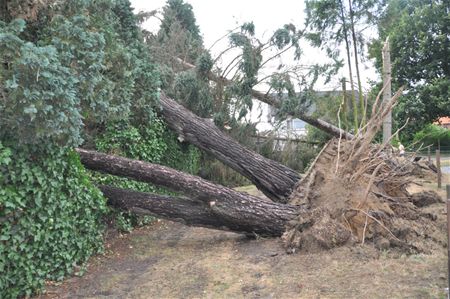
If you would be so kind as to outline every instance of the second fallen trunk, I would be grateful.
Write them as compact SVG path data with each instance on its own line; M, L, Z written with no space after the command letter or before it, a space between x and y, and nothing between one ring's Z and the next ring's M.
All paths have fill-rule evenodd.
M260 234L276 236L281 235L287 222L298 215L299 208L291 205L262 200L257 197L215 184L201 178L159 165L82 149L77 149L83 165L88 169L131 178L140 181L159 185L185 194L202 205L195 207L196 211L201 214L203 219L210 217L216 217L230 230L252 232ZM174 211L169 202L162 202L165 206L153 211L164 218L163 212L168 209ZM108 197L115 196L116 201L126 194L117 191L104 194ZM189 203L185 200L174 201L195 208ZM156 202L148 203L149 211ZM130 196L126 197L136 200L139 196ZM181 219L188 219L179 214ZM176 218L173 214L170 218ZM136 207L143 208L141 205Z
M300 178L299 174L293 170L275 161L266 158L246 148L221 131L210 121L197 116L182 106L162 93L160 100L162 108L162 114L170 128L177 132L181 138L209 153L228 166L247 178L260 190L268 197L277 202L286 202L294 187Z
M296 208L288 205L268 203L263 201L257 202L253 202L251 206L247 206L238 202L232 203L228 202L211 205L205 202L184 197L165 196L139 192L117 188L109 186L98 186L108 200L108 204L114 207L124 210L128 210L139 214L150 215L182 223L191 226L197 226L230 231L249 234L257 234L263 236L279 237L283 234L288 220L293 219L296 212ZM252 213L257 217L248 217Z

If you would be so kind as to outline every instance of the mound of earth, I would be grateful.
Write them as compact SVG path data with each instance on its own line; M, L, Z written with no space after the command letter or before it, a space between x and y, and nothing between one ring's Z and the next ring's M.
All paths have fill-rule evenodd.
M297 185L288 202L304 209L294 220L290 221L283 239L289 252L294 252L300 249L315 250L323 248L328 249L346 244L371 242L380 249L396 248L407 253L429 253L433 248L445 246L446 241L442 226L436 222L437 216L427 210L427 206L442 201L439 195L432 191L411 194L407 189L416 177L432 177L436 175L425 165L408 158L398 156L391 150L372 144L363 138L356 138L356 140L348 141L333 139L325 146L304 177Z

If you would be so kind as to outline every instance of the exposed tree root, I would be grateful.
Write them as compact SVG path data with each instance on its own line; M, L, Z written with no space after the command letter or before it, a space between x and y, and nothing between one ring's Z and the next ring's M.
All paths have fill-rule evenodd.
M332 140L326 145L302 180L297 184L289 199L289 204L307 207L296 219L289 221L283 240L289 253L302 248L329 248L353 242L366 243L370 241L378 248L385 249L396 247L409 252L428 252L431 248L445 244L444 235L436 221L436 215L422 210L425 206L442 201L435 192L425 192L417 194L410 194L407 189L412 180L422 175L434 173L429 165L398 156L387 144L379 145L373 144L372 141L380 127L385 114L395 103L396 97L378 113L375 113L366 126L364 134L359 134L352 140Z

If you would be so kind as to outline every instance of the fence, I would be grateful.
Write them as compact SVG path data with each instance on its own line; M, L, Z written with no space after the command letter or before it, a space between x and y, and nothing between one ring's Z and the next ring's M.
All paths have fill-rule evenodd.
M423 148L415 152L411 152L411 154L414 154L423 158L425 158L432 162L440 169L440 173L438 173L438 187L440 188L445 187L446 184L450 184L450 146L441 146L438 153L438 147L428 146L430 147Z

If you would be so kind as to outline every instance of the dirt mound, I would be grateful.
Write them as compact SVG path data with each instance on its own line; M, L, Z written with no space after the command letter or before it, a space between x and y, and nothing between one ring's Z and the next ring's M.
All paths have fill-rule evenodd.
M350 141L345 141L334 139L327 144L314 162L305 176L298 184L289 201L292 204L300 206L303 210L296 219L290 221L283 239L289 252L294 252L299 248L308 250L327 249L345 244L371 242L380 249L396 248L407 253L430 252L433 248L445 246L446 242L441 226L436 222L437 216L431 212L427 211L426 206L443 201L435 192L409 193L407 187L417 177L434 175L432 170L409 159L397 156L392 150L379 145L371 144L362 138Z

